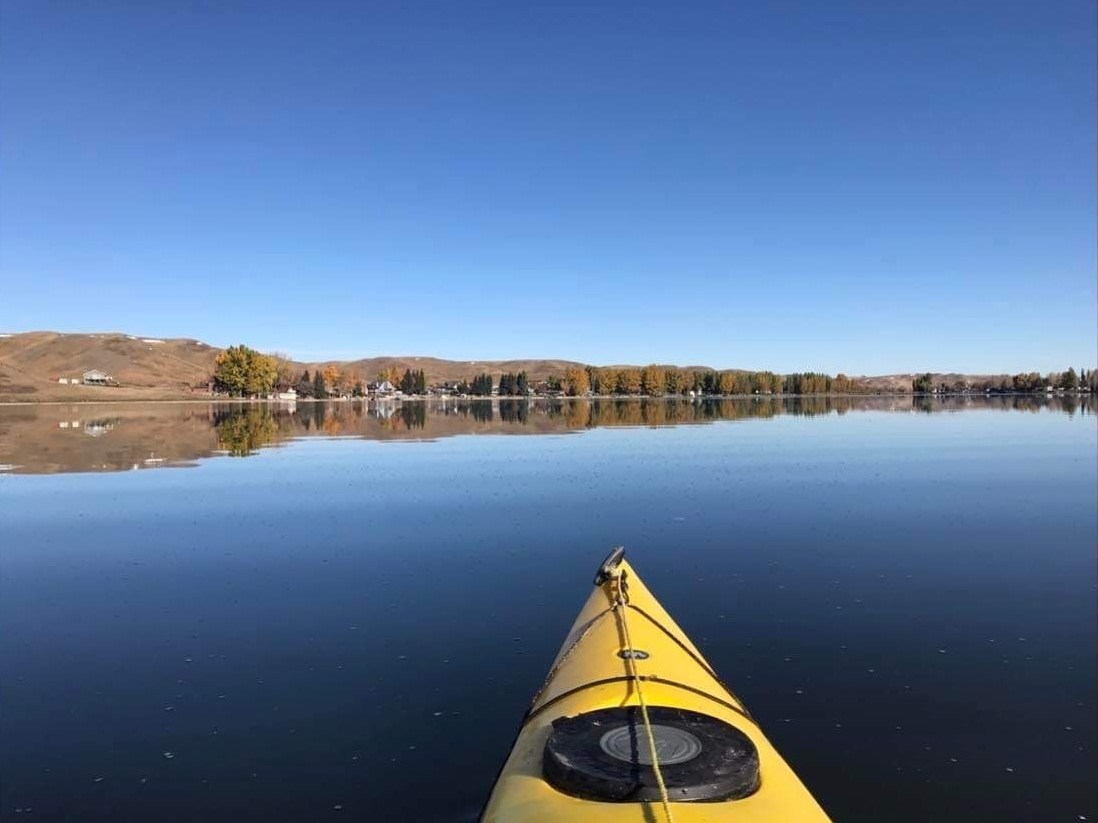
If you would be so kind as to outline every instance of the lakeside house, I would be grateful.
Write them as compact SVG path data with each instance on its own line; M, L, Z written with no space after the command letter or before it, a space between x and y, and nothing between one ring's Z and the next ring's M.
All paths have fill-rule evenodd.
M401 394L391 382L386 380L386 381L368 383L367 390L368 395L375 397L395 397Z
M279 401L296 402L298 396L296 390L292 387L285 391L277 392L275 395L275 399Z
M106 385L113 382L113 378L109 374L97 369L93 369L83 373L82 379L84 384L89 385Z
M427 386L427 394L442 397L448 397L458 395L459 381L443 381L443 382Z

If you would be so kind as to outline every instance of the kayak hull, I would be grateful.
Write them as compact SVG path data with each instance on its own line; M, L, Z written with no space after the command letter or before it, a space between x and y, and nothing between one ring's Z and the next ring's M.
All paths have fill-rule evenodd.
M678 802L673 795L670 804L676 823L696 823L734 820L738 823L822 823L830 819L767 738L738 698L724 685L703 656L646 587L629 564L621 558L615 569L627 584L628 604L615 609L613 585L596 585L567 636L545 682L534 699L481 817L483 823L548 823L553 820L580 823L619 823L623 821L661 821L665 818L658 802L608 802L577 797L554 788L545 778L543 766L544 750L556 720L610 708L639 705L638 685L648 707L665 707L701 713L722 721L747 736L758 752L758 788L747 797L721 801Z

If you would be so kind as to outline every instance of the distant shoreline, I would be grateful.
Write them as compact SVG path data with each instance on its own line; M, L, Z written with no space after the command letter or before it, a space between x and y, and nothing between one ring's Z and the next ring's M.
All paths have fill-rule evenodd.
M718 400L736 400L850 398L937 398L956 397L979 398L1035 397L1056 398L1094 396L1090 391L1071 390L1048 393L1043 391L982 393L964 392L913 393L909 392L883 393L743 394L686 396L682 395L599 395L554 397L513 395L456 397L452 396L435 396L332 398L300 398L293 400L212 396L197 398L121 398L57 400L0 400L0 407L17 406L56 406L130 404L239 404L282 406L310 403L333 403L420 402L485 402L508 400L535 402L556 401L606 401L673 400L683 402L700 402Z

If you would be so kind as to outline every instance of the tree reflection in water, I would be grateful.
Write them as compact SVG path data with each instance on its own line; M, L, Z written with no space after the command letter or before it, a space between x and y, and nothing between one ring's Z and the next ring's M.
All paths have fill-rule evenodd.
M223 412L215 412L214 424L219 448L225 450L230 456L243 457L255 454L260 448L275 441L279 435L279 425L270 409L264 406L241 409L233 409Z
M221 453L239 457L252 455L275 442L306 436L356 437L371 440L433 440L470 433L539 434L578 432L599 427L649 427L705 425L728 420L771 419L785 415L801 416L840 415L862 411L932 414L970 410L1093 415L1095 401L1088 395L1021 395L903 396L759 396L734 398L454 399L419 401L352 401L348 402L163 404L143 403L78 406L0 407L0 465L10 472L31 473L128 470L138 468L193 465L195 460Z

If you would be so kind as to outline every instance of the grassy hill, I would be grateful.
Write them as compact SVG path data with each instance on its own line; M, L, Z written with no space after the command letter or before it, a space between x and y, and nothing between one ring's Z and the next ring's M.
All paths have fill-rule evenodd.
M204 394L220 349L197 340L182 338L145 338L119 333L66 334L46 331L0 336L0 401L29 401L179 398ZM296 370L321 368L332 363L366 381L373 380L383 368L423 369L429 381L468 379L480 372L490 372L496 379L504 372L526 371L532 380L541 380L553 374L561 375L568 367L582 364L561 360L454 361L430 357L388 356L347 361L325 361L317 363L295 362ZM119 385L108 387L58 384L59 378L79 377L93 368L110 374Z
M185 396L198 386L204 391L213 368L218 349L196 340L182 339L140 338L119 333L65 334L50 332L31 332L0 337L0 399L19 400L110 399L144 399ZM74 378L93 368L113 375L119 387L71 386L59 384L59 378Z
M0 335L0 401L26 401L179 399L205 396L216 358L221 349L196 340L184 338L145 338L119 333L69 334L44 331ZM294 364L297 370L322 368L331 363L365 381L373 380L382 369L424 369L429 382L467 379L486 371L497 379L502 373L525 371L533 382L554 375L561 376L568 367L582 365L574 361L546 359L483 361L459 361L419 356L388 356L345 361ZM890 392L910 391L913 374L898 374L855 378L866 389ZM95 368L112 375L118 385L109 387L59 384L58 379L78 377ZM981 380L988 376L945 374L936 376L950 385L959 380ZM695 366L685 368L701 370L709 367Z

